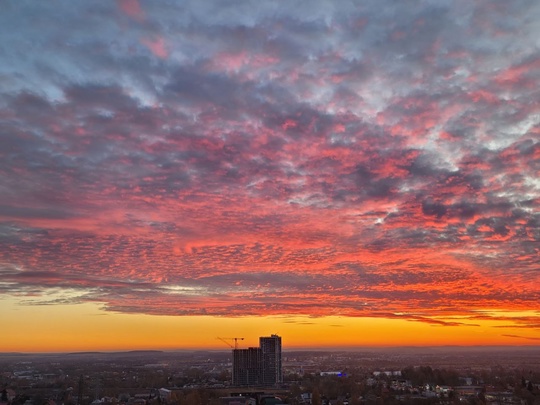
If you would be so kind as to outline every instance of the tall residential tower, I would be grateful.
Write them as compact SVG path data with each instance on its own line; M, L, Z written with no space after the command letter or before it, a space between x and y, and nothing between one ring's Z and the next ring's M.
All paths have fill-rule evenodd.
M233 385L238 386L275 386L283 383L282 370L282 360L281 337L276 335L272 335L269 337L260 337L259 342L259 347L254 347L246 349L233 349Z
M263 385L275 385L283 383L282 370L282 350L281 337L277 335L272 335L269 337L260 337L260 347L262 352L263 364L263 372L262 381Z

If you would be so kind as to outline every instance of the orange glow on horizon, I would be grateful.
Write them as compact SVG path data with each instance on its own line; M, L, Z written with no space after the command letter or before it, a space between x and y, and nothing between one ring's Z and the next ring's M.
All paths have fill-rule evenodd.
M11 326L4 332L0 352L60 352L83 351L166 350L228 350L225 344L217 340L218 336L244 336L243 347L257 346L258 337L276 333L282 336L284 349L329 349L370 347L472 345L538 345L539 341L532 336L516 337L524 334L517 328L497 329L504 321L479 321L477 326L442 326L396 319L374 318L358 318L334 316L315 318L299 316L237 317L218 317L200 316L186 317L135 315L103 312L96 304L46 306L36 307L20 307L11 302L4 314L4 323ZM6 307L5 299L1 304Z

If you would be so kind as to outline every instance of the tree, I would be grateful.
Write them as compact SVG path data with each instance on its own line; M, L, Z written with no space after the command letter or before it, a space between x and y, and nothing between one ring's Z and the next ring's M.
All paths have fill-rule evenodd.
M322 405L321 396L319 391L317 387L314 387L312 392L312 396L311 405Z
M201 405L203 404L202 399L199 392L196 390L195 390L191 392L186 396L185 404L188 405Z

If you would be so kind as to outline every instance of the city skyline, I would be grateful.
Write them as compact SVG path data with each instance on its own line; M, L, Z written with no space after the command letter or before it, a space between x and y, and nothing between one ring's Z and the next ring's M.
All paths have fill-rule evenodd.
M0 304L3 328L0 352L225 348L215 336L245 336L245 347L256 345L255 336L283 335L286 348L386 346L488 345L540 345L540 42L540 3L533 1L423 1L416 3L381 1L231 1L148 1L143 0L36 2L22 0L4 3L0 15Z

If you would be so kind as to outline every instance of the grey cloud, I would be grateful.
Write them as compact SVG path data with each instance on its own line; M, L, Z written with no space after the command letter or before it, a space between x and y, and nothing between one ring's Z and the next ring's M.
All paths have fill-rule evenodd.
M63 210L52 208L47 209L39 207L40 208L24 207L18 206L0 205L0 216L10 217L15 218L48 218L63 219L72 217L73 215Z
M422 210L424 214L429 215L437 216L439 218L443 217L446 213L447 212L447 208L444 204L436 203L438 202L427 201L423 201L422 204Z

